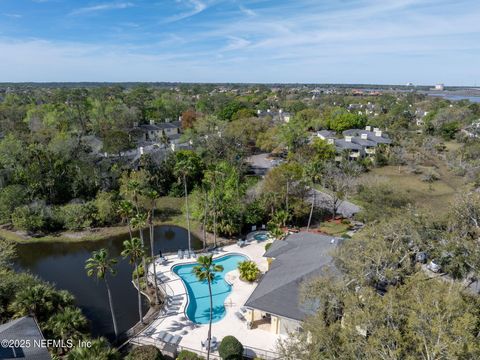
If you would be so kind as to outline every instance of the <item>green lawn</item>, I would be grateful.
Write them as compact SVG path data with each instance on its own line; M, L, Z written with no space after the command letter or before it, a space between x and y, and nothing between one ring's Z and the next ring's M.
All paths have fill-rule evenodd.
M435 168L426 166L420 167L424 173L431 169L440 176L440 179L431 183L422 181L422 174L413 174L407 167L387 166L375 169L363 175L363 180L379 178L387 182L397 191L404 192L418 207L430 210L435 210L435 212L447 212L450 203L456 195L467 188L463 178L456 176L443 165L437 165Z
M349 230L349 224L344 224L340 222L335 222L329 221L327 222L322 222L319 227L319 230L324 233L334 236L338 236L343 234Z

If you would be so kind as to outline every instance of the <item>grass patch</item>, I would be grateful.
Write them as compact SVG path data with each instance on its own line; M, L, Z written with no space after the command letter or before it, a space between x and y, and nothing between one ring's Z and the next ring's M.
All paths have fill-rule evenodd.
M402 192L418 207L425 209L443 213L447 211L450 203L458 193L465 189L465 181L460 177L456 176L443 166L437 166L434 170L439 176L439 180L430 183L422 180L423 174L413 174L408 167L386 166L381 168L376 168L369 172L363 175L363 179L367 184L369 180L373 181L379 178L385 180L391 187L397 191ZM434 168L426 167L418 167L425 173Z
M329 235L336 236L343 234L348 231L350 226L349 224L345 224L338 221L329 221L321 223L321 224L319 228L320 231Z

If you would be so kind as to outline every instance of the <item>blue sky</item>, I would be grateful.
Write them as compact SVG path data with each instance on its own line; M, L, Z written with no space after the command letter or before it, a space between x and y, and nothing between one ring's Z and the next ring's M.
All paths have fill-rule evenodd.
M167 81L200 82L293 82L326 83L432 84L442 82L448 85L480 85L480 0L474 0L251 0L130 0L126 1L68 0L0 0L0 81Z

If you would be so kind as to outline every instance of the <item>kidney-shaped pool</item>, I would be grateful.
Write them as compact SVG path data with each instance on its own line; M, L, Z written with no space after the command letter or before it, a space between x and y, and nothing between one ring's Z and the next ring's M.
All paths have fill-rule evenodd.
M188 293L188 304L185 312L189 319L198 324L208 324L210 315L210 303L208 285L207 281L202 281L198 280L193 272L193 267L197 265L196 263L191 263L173 266L172 271L182 279ZM225 274L236 269L239 263L248 259L246 256L237 254L227 254L213 260L214 264L223 266L223 271L216 273L215 278L211 284L213 301L213 307L212 322L216 322L222 319L225 315L225 308L224 303L231 291L231 285L225 281Z

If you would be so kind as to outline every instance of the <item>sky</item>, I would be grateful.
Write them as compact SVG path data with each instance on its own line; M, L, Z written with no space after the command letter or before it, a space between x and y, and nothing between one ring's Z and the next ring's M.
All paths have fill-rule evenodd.
M199 0L0 0L0 82L100 81L109 82L137 81L200 82L403 84L410 83L427 85L438 83L453 85L480 86L480 0Z

